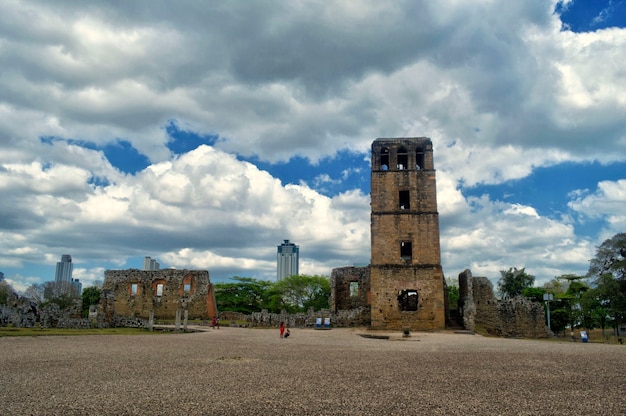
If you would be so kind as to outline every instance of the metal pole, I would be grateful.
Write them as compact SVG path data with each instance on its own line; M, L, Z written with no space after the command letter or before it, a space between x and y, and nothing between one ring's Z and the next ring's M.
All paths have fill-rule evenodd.
M546 302L547 312L547 324L548 330L551 330L550 319L550 309L549 305L551 300L553 300L553 294L551 294L545 293L543 296L544 301Z

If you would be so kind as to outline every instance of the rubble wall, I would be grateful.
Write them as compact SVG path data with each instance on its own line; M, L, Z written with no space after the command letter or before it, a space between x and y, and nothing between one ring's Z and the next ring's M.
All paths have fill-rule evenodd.
M151 310L154 312L154 319L175 320L177 310L188 311L188 319L208 320L217 314L216 304L212 285L209 278L209 272L205 270L183 270L167 269L148 271L130 269L128 270L106 270L98 314L100 324L105 326L119 320L119 317L149 319Z

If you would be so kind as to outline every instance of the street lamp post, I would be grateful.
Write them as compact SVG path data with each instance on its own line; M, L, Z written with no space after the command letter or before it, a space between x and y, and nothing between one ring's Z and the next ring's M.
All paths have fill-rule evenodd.
M543 295L543 299L546 304L547 308L547 324L548 330L551 330L550 321L550 305L549 307L550 301L554 300L553 299L553 294L546 293Z

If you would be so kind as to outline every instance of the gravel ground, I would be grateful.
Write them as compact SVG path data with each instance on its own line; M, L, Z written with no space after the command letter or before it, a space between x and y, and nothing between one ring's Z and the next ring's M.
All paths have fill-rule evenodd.
M413 333L406 339L399 333L375 333L362 329L294 329L289 339L279 339L278 330L231 328L183 334L22 337L0 337L0 415L471 415L621 415L626 414L626 347L617 345L490 338L453 332ZM363 337L359 334L390 335L388 340Z

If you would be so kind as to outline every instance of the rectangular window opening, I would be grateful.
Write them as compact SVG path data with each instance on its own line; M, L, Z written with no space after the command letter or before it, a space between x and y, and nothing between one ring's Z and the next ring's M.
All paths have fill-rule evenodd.
M359 296L359 284L360 283L352 281L354 282L350 282L350 297L354 298Z
M189 296L191 291L191 284L189 283L185 283L183 287L184 296Z
M138 284L136 283L132 283L131 286L131 296L136 296L138 293Z
M402 210L406 210L410 209L410 195L408 190L403 190L405 191L399 191L399 208Z
M412 243L410 242L405 241L400 243L400 255L402 260L407 261L411 261L412 259Z
M164 286L163 284L157 284L156 291L156 295L157 297L161 297L163 296L163 292Z
M423 150L419 149L417 149L416 154L416 168L417 170L424 169L424 154Z

